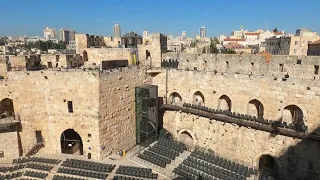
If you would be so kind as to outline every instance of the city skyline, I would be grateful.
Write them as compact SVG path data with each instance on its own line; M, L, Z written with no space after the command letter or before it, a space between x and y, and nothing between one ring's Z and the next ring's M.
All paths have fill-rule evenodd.
M270 5L269 8L250 2L244 2L240 4L229 2L217 2L205 1L202 3L178 1L170 2L170 6L167 5L169 1L156 2L147 5L143 2L137 2L133 7L131 3L112 1L97 3L69 1L64 3L65 6L60 6L61 3L50 4L46 2L36 0L28 3L14 2L8 1L4 2L4 14L10 14L13 8L15 13L2 21L3 27L0 31L0 36L41 35L43 29L47 26L56 29L60 29L68 26L80 33L96 34L106 36L113 36L112 28L114 24L119 24L123 33L133 31L141 34L145 30L152 32L159 32L176 36L181 35L181 31L186 31L189 37L193 37L199 34L199 28L203 26L206 27L206 33L208 37L213 37L221 34L230 35L232 30L238 30L243 25L247 30L265 29L266 22L269 30L276 28L294 33L296 29L305 27L314 31L319 32L320 26L316 24L320 19L319 13L315 9L320 2L314 0L306 5L301 2L297 2L290 4L290 8L286 9L282 8L289 5L290 1L267 1ZM37 11L32 11L32 9L37 9ZM174 15L170 19L170 14Z

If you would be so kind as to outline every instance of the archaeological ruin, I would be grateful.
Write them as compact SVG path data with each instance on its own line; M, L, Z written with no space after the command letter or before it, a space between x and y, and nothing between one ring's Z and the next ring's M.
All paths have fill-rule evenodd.
M161 34L154 34L149 39L145 39L135 48L116 48L117 41L103 37L80 34L76 34L77 54L63 55L22 55L1 57L0 66L0 109L1 113L0 126L0 159L4 165L0 169L0 179L10 179L26 177L32 177L40 179L82 179L123 179L131 177L138 179L262 179L267 177L282 180L313 180L320 179L320 81L319 68L320 58L315 56L299 59L295 56L285 56L209 54L195 54L166 52L166 38ZM110 160L111 155L118 155L124 159ZM67 154L69 158L59 159L61 154ZM121 163L126 159L130 166Z

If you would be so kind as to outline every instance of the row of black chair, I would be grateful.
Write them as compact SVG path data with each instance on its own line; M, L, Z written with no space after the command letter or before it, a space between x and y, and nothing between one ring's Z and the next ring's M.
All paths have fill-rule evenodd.
M177 60L173 60L169 59L170 60L165 60L161 61L161 67L168 68L178 68L179 62Z
M144 178L153 179L157 179L158 175L159 174L155 174L150 172L145 172L132 170L124 169L117 169L116 174L118 174L130 176L140 177Z
M113 179L114 180L143 180L143 178L139 178L126 176L120 175L115 175Z
M13 159L13 163L15 164L20 163L35 162L43 163L52 164L58 164L62 161L61 160L55 159L44 158L38 157L22 157L24 158Z
M71 167L76 168L89 170L94 171L102 172L106 172L110 173L116 166L117 165L107 164L100 163L94 162L81 160L73 159L67 159L67 160L63 162L62 166Z
M224 115L235 118L240 119L251 121L252 121L263 124L281 128L285 128L293 130L299 132L307 132L308 128L309 127L305 125L295 124L291 123L289 124L285 122L277 121L273 120L269 120L262 117L260 117L232 112L228 110L215 109L203 106L188 103L184 103L183 106L185 107L199 110L214 114L219 114Z
M108 175L109 174L97 172L92 171L88 171L77 169L61 168L59 168L58 171L58 173L68 174L75 175L83 177L89 177L97 179L106 179Z
M185 150L187 150L186 145L185 145L182 143L177 141L164 139L165 138L159 138L156 144L156 145L160 145L167 148L168 149L170 149L178 152L181 153Z
M155 145L151 147L148 150L152 152L156 153L172 160L175 160L176 157L179 156L179 153L175 152L173 152L165 148L160 148L164 146Z
M36 163L30 163L26 165L26 168L35 169L45 171L50 171L53 167L54 166L50 166Z
M146 172L151 173L152 171L152 169L148 168L144 168L132 166L127 166L121 165L118 167L118 171L119 169L126 170L132 170L142 172Z
M0 175L0 180L9 179L17 178L22 176L23 173L21 172L15 172L17 173L12 173L5 175Z
M53 178L53 180L86 180L82 178L80 178L71 177L67 176L55 175Z
M149 154L151 153L149 150L150 153L147 153L147 151L144 151L144 153L138 155L137 157L144 160L152 163L163 168L167 167L166 166L166 164L169 164L165 161L163 161L162 157L157 155Z
M37 172L33 171L27 171L22 175L26 176L33 177L41 179L45 179L48 175L48 173Z
M0 167L0 172L5 173L9 171L10 169L10 167Z

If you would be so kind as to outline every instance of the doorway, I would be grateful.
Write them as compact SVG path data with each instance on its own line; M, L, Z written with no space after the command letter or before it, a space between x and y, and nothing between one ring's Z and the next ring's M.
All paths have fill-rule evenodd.
M79 134L73 129L67 129L62 133L60 138L61 142L61 152L63 153L70 154L74 154L83 155L83 145L82 140Z
M42 143L43 141L42 132L40 131L36 131L36 143L39 144L37 143Z

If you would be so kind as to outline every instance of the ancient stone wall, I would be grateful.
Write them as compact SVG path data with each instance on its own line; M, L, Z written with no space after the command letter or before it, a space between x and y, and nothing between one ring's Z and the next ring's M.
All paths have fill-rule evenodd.
M19 157L19 146L18 133L17 131L9 132L4 131L0 131L0 154L2 154L3 152L4 157L0 157L1 160L5 159L6 160L11 160Z
M265 56L257 55L243 55L213 54L205 54L169 53L164 53L162 58L167 60L172 59L178 59L179 63L179 69L184 69L206 71L215 71L220 73L241 74L245 74L249 76L255 75L256 76L269 76L273 77L277 79L287 79L295 78L302 79L319 79L319 73L320 72L316 73L315 65L319 67L320 61L320 57L313 57L309 56L302 60L298 60L298 56L271 56L269 64ZM289 75L288 78L285 78L285 75Z
M39 71L30 72L14 71L8 72L8 81L1 83L0 89L8 89L7 93L2 93L4 96L13 100L14 108L16 114L20 115L22 126L22 130L21 135L23 151L24 155L36 142L35 131L41 131L45 144L44 153L61 153L61 147L60 140L62 132L68 129L73 129L81 136L83 144L84 154L91 153L93 159L100 159L99 133L98 131L99 123L98 119L99 103L99 73L95 72L85 72ZM68 112L67 101L72 101L73 107L73 113ZM91 134L92 139L87 136Z
M256 130L227 123L217 121L184 113L170 111L166 111L164 115L164 126L177 140L184 141L188 135L195 145L198 146L213 150L218 154L231 160L246 164L250 166L257 167L259 166L259 160L262 155L269 155L275 158L279 175L279 179L317 179L320 177L315 175L320 173L320 164L318 160L320 157L320 144L310 140L302 140L278 135L274 136L267 132Z
M130 54L130 49L128 48L88 48L84 50L87 52L88 58L88 63L92 63L101 64L101 61L116 60L128 60L130 65L132 61Z
M135 86L145 83L149 82L145 73L142 69L137 69L137 67L130 68L123 68L120 70L113 70L113 72L105 71L101 74L100 81L100 88L99 92L100 96L100 109L99 113L100 119L99 130L100 134L101 154L101 158L104 158L111 153L115 153L121 150L130 150L134 146L136 142L135 125L135 107L134 103L135 99Z
M87 34L75 34L76 50L76 54L83 54L83 51L87 48L89 47L89 35Z
M1 59L1 56L0 59L0 76L4 76L2 77L7 78L7 64L5 59Z
M161 65L162 54L161 51L161 46L159 45L138 45L139 62L144 65L148 67L160 67Z
M291 105L294 105L300 108L303 114L303 123L309 127L309 132L311 132L318 128L320 122L319 118L320 114L318 107L320 103L320 82L317 80L300 79L290 78L285 81L279 80L275 80L271 77L263 76L251 76L239 74L219 73L204 71L168 70L168 91L166 94L166 70L152 79L154 84L159 86L159 96L168 97L168 102L170 102L170 94L176 92L181 96L183 102L195 103L196 99L196 95L201 94L203 97L204 104L209 107L217 109L230 100L230 109L233 111L244 114L249 114L251 108L249 102L253 100L257 100L262 104L264 117L268 119L288 121L288 123L292 123L292 120L285 118L287 108Z

